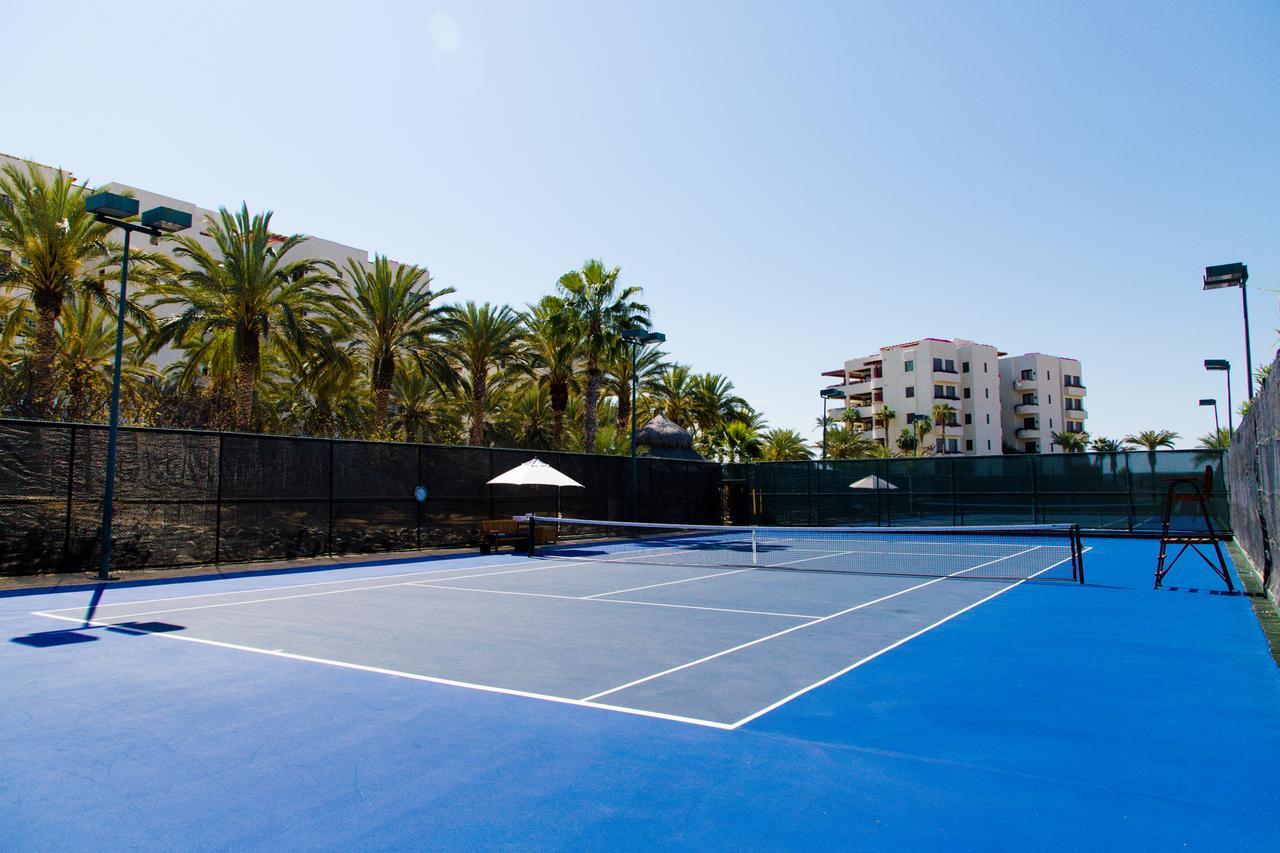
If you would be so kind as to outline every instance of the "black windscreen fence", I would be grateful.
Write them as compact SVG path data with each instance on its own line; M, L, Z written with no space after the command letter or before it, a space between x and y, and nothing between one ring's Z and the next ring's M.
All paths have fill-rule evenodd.
M1234 436L1229 458L1230 480L1232 492L1232 519L1237 542L1266 581L1267 589L1273 599L1280 600L1280 578L1274 570L1274 562L1280 554L1280 415L1280 354L1276 356L1269 375L1253 399Z
M1229 533L1231 524L1221 451L1129 451L1121 452L906 459L869 459L740 464L725 466L725 480L740 484L744 496L734 502L734 522L743 524L821 526L927 526L1071 523L1087 531L1158 536L1169 479L1185 476L1202 476L1207 466L1214 485L1209 514L1216 531ZM1178 506L1171 527L1180 530L1202 530L1205 522L1187 506Z
M623 457L505 449L370 442L242 434L124 428L119 435L112 563L114 568L146 568L300 558L337 553L374 553L476 543L482 521L532 512L607 520L630 519L631 459ZM87 570L96 566L99 555L107 432L106 427L0 419L0 574ZM637 516L641 521L718 523L720 468L716 463L639 458ZM488 485L486 481L536 456L584 485L585 489ZM414 495L419 486L427 491L423 502Z

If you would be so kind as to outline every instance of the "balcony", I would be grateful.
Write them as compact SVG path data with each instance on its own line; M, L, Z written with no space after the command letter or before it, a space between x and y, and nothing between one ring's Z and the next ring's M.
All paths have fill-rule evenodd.
M1086 392L1086 387L1082 385L1063 385L1063 392L1066 396L1077 397L1083 397Z
M1026 415L1030 415L1034 416L1039 414L1039 403L1021 403L1015 405L1014 410L1015 414L1021 416Z
M1064 411L1065 417L1069 420L1083 420L1087 418L1087 412L1083 409L1067 409Z
M1013 380L1013 387L1015 391L1031 391L1036 389L1036 379L1020 379L1022 378Z
M953 368L942 368L935 367L931 370L935 374L939 374L945 376L958 376L959 372Z
M1041 430L1038 428L1018 428L1015 433L1016 437L1020 439L1039 439L1041 436Z
M955 389L949 388L944 388L942 393L934 393L933 398L937 400L953 402L959 402L961 398L956 394L954 393ZM946 393L949 391L953 393Z

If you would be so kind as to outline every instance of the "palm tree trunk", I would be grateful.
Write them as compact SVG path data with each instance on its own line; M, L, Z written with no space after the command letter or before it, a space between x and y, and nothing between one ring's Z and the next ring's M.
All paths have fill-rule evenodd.
M389 358L383 358L376 362L372 379L374 402L374 434L379 437L384 436L388 418L392 382L394 374L394 362Z
M51 408L54 376L54 361L57 347L56 338L56 323L60 310L60 306L38 305L37 310L37 324L33 358L33 376L32 401L34 412L37 417L46 417Z
M554 449L562 449L563 432L565 412L568 404L568 383L557 381L551 383L549 389L551 404L553 414L552 441Z
M617 416L617 427L619 434L626 432L629 426L631 417L631 401L630 392L631 386L629 382L624 389L620 389L618 397Z
M235 426L237 430L246 431L251 429L255 379L257 371L257 362L242 358L237 362L236 373L235 414Z
M588 453L594 453L597 433L597 405L599 398L602 376L602 372L593 361L588 367L586 388L584 398L584 450Z
M473 391L472 395L473 409L469 443L475 446L483 446L485 425L484 418L487 389L484 380L479 378L473 378Z

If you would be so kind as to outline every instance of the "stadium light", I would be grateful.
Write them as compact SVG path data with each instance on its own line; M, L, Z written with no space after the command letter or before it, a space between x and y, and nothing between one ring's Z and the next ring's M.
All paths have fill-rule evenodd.
M642 347L665 342L666 338L665 334L643 329L627 329L620 332L624 342L631 346L632 375L631 402L631 486L630 515L632 521L638 521L638 469L636 436L638 373L638 356Z
M119 420L119 405L125 313L127 301L128 267L131 234L135 232L149 235L154 243L164 234L184 230L192 225L192 214L165 207L152 208L142 213L141 224L128 221L139 214L139 201L127 196L101 191L85 199L85 210L93 215L97 221L124 231L120 286L110 408L99 568L98 580L109 580L112 539L113 508Z
M1199 399L1199 406L1204 407L1209 406L1213 407L1215 422L1215 440L1220 434L1220 424L1216 399Z
M1204 368L1209 371L1225 371L1227 375L1226 378L1227 401L1229 424L1229 432L1234 438L1234 432L1231 391L1230 374L1230 361L1223 359L1206 359L1204 362Z
M1206 267L1203 279L1203 289L1207 291L1237 286L1241 289L1244 326L1248 398L1252 399L1254 392L1247 297L1248 268L1245 264L1238 262Z

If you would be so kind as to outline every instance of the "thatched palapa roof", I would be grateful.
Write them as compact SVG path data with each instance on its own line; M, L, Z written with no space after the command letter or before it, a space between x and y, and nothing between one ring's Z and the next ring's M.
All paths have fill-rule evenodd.
M663 414L658 414L637 432L636 446L647 449L647 455L662 458L694 460L702 460L701 456L693 450L692 437L688 431L669 420Z

